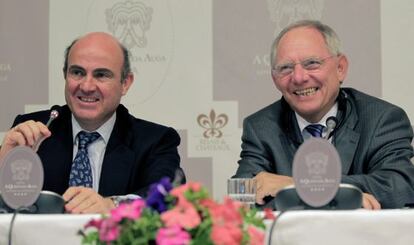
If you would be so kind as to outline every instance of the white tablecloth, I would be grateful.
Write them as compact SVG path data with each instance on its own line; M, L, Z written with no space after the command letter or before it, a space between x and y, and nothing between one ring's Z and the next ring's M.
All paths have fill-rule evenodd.
M354 210L352 211L294 211L283 214L278 221L272 234L272 244L285 245L314 245L347 245L351 244L384 245L414 245L414 210L386 210L378 211ZM73 245L80 244L81 238L77 233L90 219L99 217L99 215L31 215L19 214L16 219L13 231L13 245L46 244ZM8 232L12 214L0 214L0 245L7 244ZM269 231L271 222L266 222Z
M272 244L285 245L307 245L312 244L325 245L352 245L356 244L373 245L414 245L414 210L391 210L371 211L362 210L340 211L293 211L282 214L276 224L272 236Z
M46 245L50 244L63 245L72 245L81 244L81 236L77 235L77 233L90 219L100 217L99 215L81 215L59 214L38 215L18 214L15 220L12 236L12 245L32 245L39 244ZM0 244L4 245L8 244L8 235L9 227L12 216L12 214L0 214Z

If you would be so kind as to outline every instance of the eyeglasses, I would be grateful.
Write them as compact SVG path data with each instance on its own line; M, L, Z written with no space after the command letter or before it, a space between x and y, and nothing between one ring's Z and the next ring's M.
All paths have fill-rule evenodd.
M323 58L311 57L298 62L293 62L277 65L274 69L273 67L272 71L276 76L280 77L284 77L289 75L292 74L297 64L300 64L302 68L308 71L315 71L319 69L324 64L326 60L336 56L330 56Z

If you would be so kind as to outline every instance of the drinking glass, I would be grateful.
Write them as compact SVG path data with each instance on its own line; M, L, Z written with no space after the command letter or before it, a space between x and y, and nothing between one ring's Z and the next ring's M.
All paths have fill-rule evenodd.
M233 179L228 179L227 184L228 196L232 199L240 202L251 208L255 207L256 185L256 180L252 178L231 178Z

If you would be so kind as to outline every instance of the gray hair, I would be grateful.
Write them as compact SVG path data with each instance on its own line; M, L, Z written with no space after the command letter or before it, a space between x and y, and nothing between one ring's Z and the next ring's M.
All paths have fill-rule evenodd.
M330 27L316 20L302 20L293 23L283 29L278 35L275 39L272 45L271 50L271 66L272 70L275 66L276 62L277 51L277 47L282 37L288 32L293 29L301 27L308 27L316 29L320 33L321 33L325 41L327 47L329 51L332 55L338 55L342 53L341 48L341 42L338 36L334 30Z
M119 45L122 51L123 55L123 64L121 74L121 83L123 83L126 78L131 71L130 58L128 49L121 43L119 43ZM79 38L72 41L72 43L65 49L64 56L64 65L63 67L64 77L66 80L66 76L68 67L68 59L69 53L74 44L79 40Z

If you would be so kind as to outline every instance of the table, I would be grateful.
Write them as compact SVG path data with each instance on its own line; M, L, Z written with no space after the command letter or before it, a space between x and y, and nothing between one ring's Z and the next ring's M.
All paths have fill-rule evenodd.
M282 214L274 229L272 236L272 244L287 245L317 244L322 245L326 244L345 245L353 244L382 245L414 245L414 209L400 209L390 210L373 211L363 210L339 211L316 211L312 210L304 211L293 211ZM38 215L18 214L13 231L13 245L46 244L72 245L80 244L81 238L77 233L90 219L101 217L97 215ZM8 229L12 214L0 214L0 244L7 244ZM267 220L268 233L272 222Z
M26 214L18 214L15 220L12 238L12 245L25 245L40 244L45 245L49 244L72 245L81 244L81 236L77 235L78 230L91 219L100 217L100 215L82 215L60 214L50 214L42 215L38 214L34 215ZM12 214L0 214L0 244L4 245L8 244L8 235L9 227L12 216Z
M316 244L321 245L325 244L346 245L353 244L376 245L414 245L414 209L403 209L372 211L359 209L361 210L333 211L325 211L319 210L315 211L293 211L282 214L275 226L272 236L272 244L285 245L283 244L295 245Z

